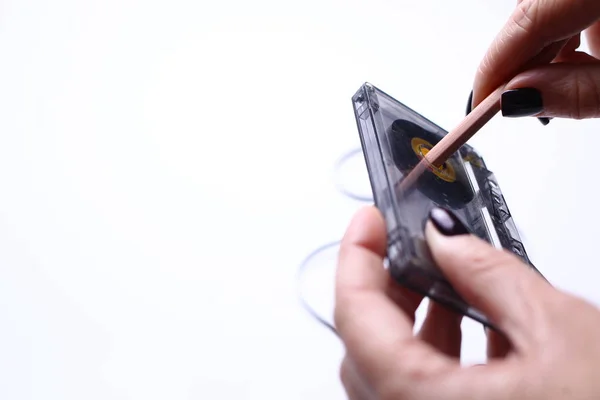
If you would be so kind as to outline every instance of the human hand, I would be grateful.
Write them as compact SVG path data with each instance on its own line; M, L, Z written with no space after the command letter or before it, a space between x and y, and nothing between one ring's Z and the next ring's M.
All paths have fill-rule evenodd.
M420 303L419 297L393 283L382 263L386 249L385 223L377 208L369 207L356 215L347 231L340 248L336 289L335 324L347 353L341 368L341 378L350 400L468 400L545 399L578 400L600 398L600 382L597 372L600 368L600 313L596 308L582 300L555 289L514 255L494 248L472 235L464 235L458 223L441 210L436 210L433 219L439 223L427 222L426 236L434 258L455 289L469 302L487 315L506 336L487 334L492 346L488 348L488 364L466 367L460 365L460 317L433 302L420 331L414 335L414 314ZM440 232L460 233L453 237Z
M579 119L600 117L600 111L600 1L596 0L518 0L517 7L489 48L480 65L474 83L472 98L472 107L476 106L499 86L509 81L501 101L503 115L509 117L536 116ZM569 40L553 63L526 71L517 75L519 67L549 45L564 40ZM590 49L590 54L579 51L581 33L586 34Z

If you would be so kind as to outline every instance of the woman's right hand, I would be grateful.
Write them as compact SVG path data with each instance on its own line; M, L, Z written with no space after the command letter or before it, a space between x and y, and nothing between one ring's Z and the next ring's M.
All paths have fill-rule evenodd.
M509 81L502 98L502 114L507 117L535 116L540 117L559 117L577 119L600 117L600 0L519 0L517 7L486 53L478 69L473 87L472 106L476 106L499 86ZM520 67L546 47L554 43L569 39L567 43L553 63L517 74ZM586 34L590 49L590 54L579 51L581 33Z

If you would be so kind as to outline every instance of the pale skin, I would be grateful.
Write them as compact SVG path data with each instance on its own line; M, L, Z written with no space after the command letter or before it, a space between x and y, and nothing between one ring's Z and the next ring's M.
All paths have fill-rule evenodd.
M476 75L473 90L473 108L504 82L510 81L506 88L511 89L528 87L538 89L542 94L545 109L535 116L571 118L576 119L595 118L600 116L600 2L596 0L521 0L513 13L490 46L481 63ZM567 39L571 39L552 64L544 66L515 75L519 67L549 45ZM590 50L589 53L578 51L582 35L586 36Z
M414 315L423 298L394 283L383 266L386 244L385 223L376 208L368 207L357 214L347 230L340 249L336 285L335 325L347 352L341 367L341 379L350 400L553 400L577 400L600 399L600 310L590 303L556 289L514 255L496 249L472 235L444 236L429 222L426 226L426 238L436 262L454 287L465 299L488 316L504 335L488 330L487 364L467 367L460 364L461 334L461 317L432 301L420 332L414 333ZM504 82L509 81L507 89L534 88L542 92L543 110L537 116L579 119L600 117L600 0L522 0L486 53L476 75L473 90L473 108ZM515 70L548 46L566 39L570 39L553 63L515 75ZM582 34L587 37L591 53L578 51Z
M341 367L341 379L350 400L470 400L543 400L554 399L579 400L600 398L600 310L585 301L557 290L513 255L496 249L472 235L444 236L429 222L426 228L426 236L434 258L446 276L464 298L489 316L507 336L489 334L488 364L476 366L460 366L460 317L433 302L421 330L413 334L414 314L422 298L394 283L383 266L386 244L385 222L376 208L368 206L357 214L350 225L341 244L336 285L335 324L347 352Z

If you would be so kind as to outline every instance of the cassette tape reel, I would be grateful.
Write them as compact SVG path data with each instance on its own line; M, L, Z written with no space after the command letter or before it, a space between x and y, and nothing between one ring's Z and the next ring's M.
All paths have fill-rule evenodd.
M418 113L404 105L369 83L365 83L352 98L356 120L375 204L384 217L387 226L389 271L397 282L491 328L495 328L485 315L465 302L454 290L441 273L429 253L424 236L424 227L431 209L438 206L450 209L463 221L473 234L485 240L497 248L503 248L511 251L535 269L527 255L495 176L486 166L480 155L470 145L465 145L441 166L430 166L414 183L407 187L401 185L404 179L447 132Z

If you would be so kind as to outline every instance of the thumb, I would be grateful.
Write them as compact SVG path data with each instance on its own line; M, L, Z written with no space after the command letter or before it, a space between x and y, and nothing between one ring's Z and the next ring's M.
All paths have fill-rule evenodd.
M556 63L533 69L518 75L508 83L501 99L502 115L506 117L540 116L549 117L559 117L575 119L583 119L600 117L600 62L582 53L578 53L578 61L566 63Z
M434 260L455 290L470 304L481 311L501 330L518 346L521 338L533 329L531 325L540 317L546 292L551 288L540 275L514 255L506 251L497 249L475 236L466 234L466 229L453 213L437 208L432 211L425 232L427 241Z

